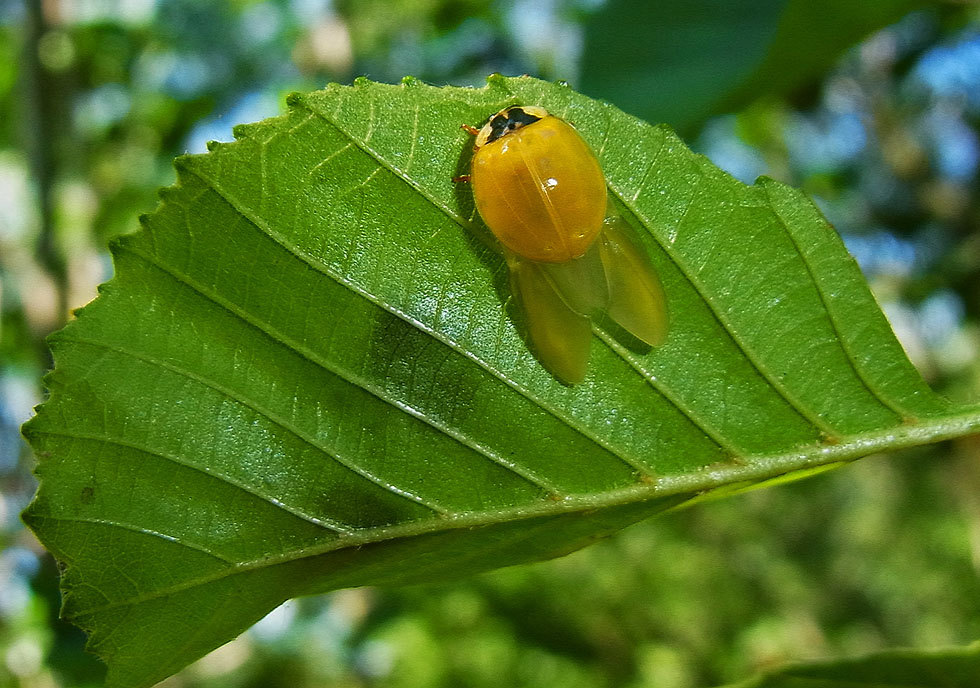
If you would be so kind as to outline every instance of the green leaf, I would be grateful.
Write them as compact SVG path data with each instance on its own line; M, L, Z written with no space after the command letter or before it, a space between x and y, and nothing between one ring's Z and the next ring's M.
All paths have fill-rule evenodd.
M691 130L714 112L733 110L764 94L783 94L806 83L829 68L842 53L871 32L891 24L916 7L926 4L920 0L878 0L874 2L791 0L730 0L721 4L712 0L612 0L588 23L582 67L582 91L607 100L642 117L665 122L681 130Z
M965 647L929 651L904 649L881 652L860 658L809 663L794 664L756 678L730 686L729 688L965 688L974 688L980 679L980 641Z
M51 339L57 365L47 380L51 396L24 430L39 458L40 489L24 518L64 566L64 615L90 633L90 647L109 663L108 686L149 686L241 632L285 599L344 587L427 581L562 555L652 514L713 494L804 475L875 452L961 435L980 426L978 410L952 408L930 391L907 360L838 236L802 194L769 180L747 188L689 151L666 127L653 127L561 86L526 78L493 78L484 90L429 87L410 79L395 87L362 81L290 98L288 115L236 129L237 141L177 160L178 181L139 232L114 243L115 276L69 326ZM536 362L523 340L521 318L508 304L506 268L474 211L470 188L450 180L466 169L473 141L461 129L513 103L535 103L576 124L600 157L613 195L663 278L672 320L664 346L637 350L599 328L585 383L563 387Z

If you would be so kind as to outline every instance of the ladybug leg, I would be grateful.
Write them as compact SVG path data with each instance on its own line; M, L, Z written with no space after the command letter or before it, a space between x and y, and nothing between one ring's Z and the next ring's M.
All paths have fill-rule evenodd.
M467 183L471 181L471 175L467 174L452 177L452 181L455 183ZM480 130L477 128L463 123L460 128L473 136L477 136ZM474 151L476 151L477 147L474 147Z

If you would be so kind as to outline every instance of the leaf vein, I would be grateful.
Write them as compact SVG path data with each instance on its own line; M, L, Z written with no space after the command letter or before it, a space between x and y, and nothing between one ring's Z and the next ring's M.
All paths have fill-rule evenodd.
M410 148L407 157L405 169L406 176L408 176L411 168L415 160L419 127L420 109L417 104L413 109L413 116L412 133L410 137Z
M72 337L61 340L86 344L122 354L165 369L194 381L219 393L231 400L254 411L261 416L290 433L305 443L369 482L400 497L408 499L428 508L432 511L445 515L449 510L433 502L411 492L393 485L353 462L343 458L337 453L308 435L257 402L247 399L230 388L195 372L156 358L103 342L82 339Z
M204 287L187 276L143 253L129 248L134 253L215 304L231 313L244 322L258 330L278 344L299 355L319 367L368 393L398 410L424 423L435 430L449 437L479 456L506 469L545 492L552 497L561 496L562 490L547 478L514 461L510 461L488 447L455 428L432 417L424 411L393 397L378 386L361 377L330 363L307 348L215 294L208 293ZM340 460L331 453L273 416L255 408L259 412L313 446L330 455L344 465L374 482L374 478ZM387 489L398 492L444 515L450 511L410 492L389 484L376 482ZM215 383L212 388L219 389Z
M72 523L80 523L112 527L140 534L158 538L207 555L229 566L234 566L235 562L212 551L203 545L187 541L172 535L126 523L105 519L88 518L75 516L67 517L58 517L45 514L32 516L37 521L50 521Z
M253 213L243 203L198 169L187 170L196 175L253 225L302 261L373 304L424 332L459 354L468 358L536 406L555 418L603 450L615 456L631 466L643 466L643 461L623 449L615 447L589 430L574 417L564 413L554 405L546 402L487 362L432 327L390 304L386 303L370 292L358 286L288 242ZM331 126L350 138L352 142L386 169L406 183L457 224L477 234L473 223L459 216L424 189L418 186L364 142L357 139L329 119L323 112L312 111Z
M333 151L320 162L310 169L309 176L313 176L320 168L329 163L335 158L352 148L354 146L349 142L343 146ZM313 118L312 113L311 114L311 118Z
M782 215L774 209L774 213L784 231L792 243L811 279L835 335L835 339L844 353L846 360L858 379L867 391L885 407L897 415L899 420L915 418L916 414L910 413L899 404L883 393L877 387L867 376L862 366L858 365L852 348L848 339L844 337L837 318L829 304L827 294L820 281L816 279L811 261L803 250L794 234L788 226ZM769 198L768 191L765 196Z
M810 444L775 454L755 454L750 464L714 466L683 474L657 478L652 484L637 484L604 492L598 495L572 496L556 502L549 501L486 512L470 512L441 519L359 530L351 535L269 557L238 563L234 571L222 571L182 582L129 601L108 604L88 610L90 614L169 595L231 575L244 574L261 567L279 565L304 558L393 539L420 536L442 531L485 526L489 524L544 516L588 512L654 498L676 495L698 495L739 482L754 482L849 461L881 451L909 447L980 432L980 405L961 409L955 414L931 418L919 424L864 432L844 437L836 444Z
M671 258L680 272L700 297L708 310L733 342L742 352L746 359L765 381L800 417L820 431L833 436L840 434L822 418L806 405L779 380L760 359L756 353L738 333L728 317L723 314L717 304L717 300L709 297L709 291L695 275L691 267L669 242L665 242L655 233L647 232ZM613 192L628 209L648 227L653 224L653 220L640 210L635 202L627 199L621 190L613 189ZM684 212L677 223L682 225L692 205L689 201ZM703 184L704 176L699 174L698 183Z
M355 529L348 524L343 524L332 519L326 519L309 514L295 507L256 490L250 486L230 476L212 471L165 452L121 439L90 433L58 431L45 429L44 433L48 435L99 442L107 444L136 450L151 456L156 456L175 464L198 472L207 477L219 480L262 500L296 517L329 530L333 530L340 534L351 534ZM101 343L78 339L72 339L71 341L125 354L144 361L143 357L106 346Z
M732 457L740 460L744 458L745 452L731 443L723 434L718 432L699 419L696 413L666 385L647 369L642 366L635 356L619 343L603 329L596 327L597 333L599 337L612 351L618 355L654 389L669 403L675 407L689 422L700 430L707 438L724 452Z

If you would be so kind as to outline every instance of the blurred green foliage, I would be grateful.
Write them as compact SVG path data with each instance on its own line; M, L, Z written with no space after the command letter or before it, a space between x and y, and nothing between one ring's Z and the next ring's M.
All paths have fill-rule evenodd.
M732 0L721 4L707 0L662 0L652 3L639 0L611 0L587 27L582 66L584 90L614 102L630 102L634 114L652 121L666 121L683 133L695 131L707 117L720 111L739 108L765 94L782 96L819 78L843 51L874 30L894 22L924 2L913 0L880 0L866 4L840 0L815 3L808 0Z
M588 0L268 1L115 0L102 2L0 1L0 581L0 686L99 686L102 667L82 650L82 633L58 621L56 568L18 523L32 490L31 464L16 429L41 397L40 377L49 363L42 338L91 297L109 274L106 239L136 229L136 216L153 208L157 188L173 182L172 156L203 151L207 138L229 139L232 124L277 114L284 93L364 75L393 82L408 72L429 82L479 85L491 71L597 83L627 72L654 74L663 64L643 62L641 46L630 46L616 4ZM690 688L736 680L781 661L860 653L897 645L963 644L980 637L980 445L969 440L862 463L809 481L751 493L635 526L618 537L555 562L492 573L456 583L391 590L356 590L291 602L246 634L167 682L171 686L606 686ZM719 113L688 133L690 142L747 182L765 173L807 189L845 236L913 360L938 390L958 399L979 398L980 220L977 167L980 113L980 13L974 4L929 4L866 39L823 73L810 69L790 86L767 94L764 82L739 112ZM590 76L588 38L597 26L635 59L629 70L611 65ZM626 111L641 112L651 86L607 92ZM720 51L704 68L715 70L731 51ZM736 48L758 32L730 38ZM675 3L653 3L664 13Z

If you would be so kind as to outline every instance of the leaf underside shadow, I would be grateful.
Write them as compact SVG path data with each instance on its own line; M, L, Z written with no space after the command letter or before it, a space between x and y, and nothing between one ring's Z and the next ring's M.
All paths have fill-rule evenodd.
M149 686L235 636L286 598L349 586L427 581L557 556L710 491L743 488L786 474L804 474L879 451L962 435L980 425L976 410L951 408L928 388L906 358L836 233L802 194L769 180L745 187L691 152L665 127L653 127L562 87L527 78L495 78L482 90L359 83L291 97L287 115L236 129L236 142L177 160L178 180L139 231L113 245L116 275L75 321L51 339L57 365L47 380L52 395L24 430L39 458L40 491L24 518L64 565L64 615L90 632L91 648L108 661L110 686ZM586 381L570 389L554 380L529 353L507 304L505 267L461 187L452 183L469 138L460 128L514 103L537 104L575 124L600 157L611 192L662 277L672 317L667 341L655 349L635 349L597 328Z

